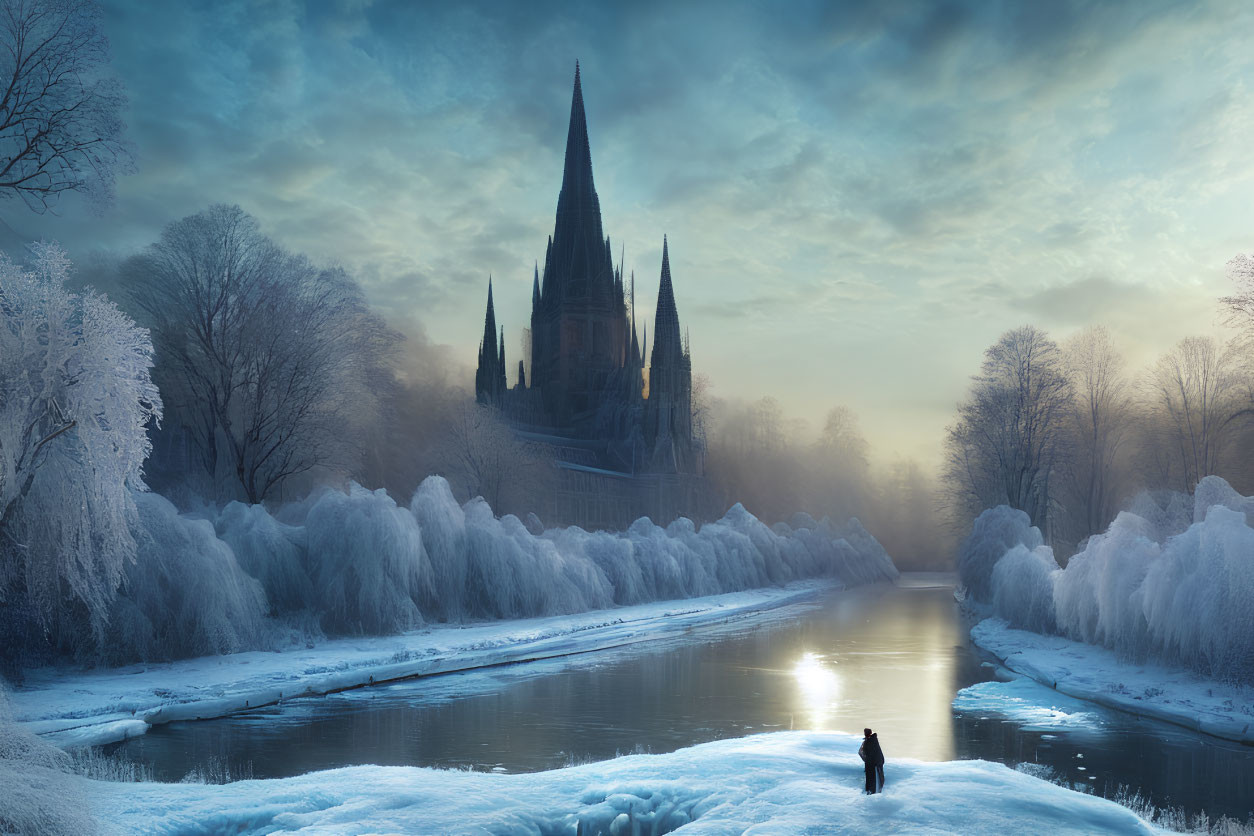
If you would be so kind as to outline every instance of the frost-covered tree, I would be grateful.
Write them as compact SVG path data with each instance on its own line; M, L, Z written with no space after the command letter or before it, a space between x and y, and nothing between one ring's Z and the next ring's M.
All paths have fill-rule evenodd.
M0 596L8 648L20 645L19 634L31 624L50 631L56 620L83 614L98 638L102 634L104 620L126 563L136 553L132 527L137 515L132 490L144 490L140 469L150 449L146 426L162 416L159 395L149 376L154 352L148 335L107 299L90 291L75 295L63 287L71 265L59 246L37 244L31 270L23 269L0 255Z
M958 421L947 430L945 473L968 518L981 510L1004 504L1027 513L1034 524L1047 532L1053 484L1064 455L1063 432L1065 418L1072 407L1073 393L1058 346L1037 328L1026 326L1007 332L986 351L980 374L975 376L967 399L959 405Z
M123 282L152 330L157 352L155 376L167 403L168 431L188 438L194 464L205 474L218 497L243 497L253 504L269 498L289 479L318 467L351 472L361 457L362 427L376 418L392 378L388 361L397 336L369 308L359 287L343 270L317 268L302 256L289 253L261 233L257 221L237 206L218 205L169 225L155 244L123 266Z
M22 199L30 209L41 213L53 206L65 191L84 192L101 199L110 198L116 173L131 166L131 154L123 138L124 126L121 115L126 100L119 82L106 71L109 60L108 43L100 27L100 6L91 0L3 0L0 4L0 80L0 197Z

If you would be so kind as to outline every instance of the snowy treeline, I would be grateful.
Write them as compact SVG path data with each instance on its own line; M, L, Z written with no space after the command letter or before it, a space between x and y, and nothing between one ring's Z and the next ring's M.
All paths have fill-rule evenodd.
M982 512L959 552L959 572L970 595L1015 626L1039 632L1057 632L1076 640L1103 645L1139 661L1150 657L1185 665L1211 678L1254 684L1254 498L1242 497L1219 476L1203 478L1192 497L1173 492L1143 493L1100 534L1092 536L1062 570L1025 512L1001 506Z
M1254 490L1254 400L1254 279L1237 275L1240 293L1224 301L1233 323L1245 333L1227 342L1210 336L1185 338L1142 371L1130 374L1115 343L1103 327L1088 328L1060 345L1039 329L1027 326L1008 331L990 346L947 435L945 473L959 530L964 529L981 510L1003 504L1025 511L1063 558L1087 537L1106 529L1119 509L1142 488L1188 492L1207 474L1221 475L1242 490Z

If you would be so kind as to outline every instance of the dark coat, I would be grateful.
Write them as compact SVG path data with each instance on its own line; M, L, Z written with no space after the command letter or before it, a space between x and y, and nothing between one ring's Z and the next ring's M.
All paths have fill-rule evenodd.
M885 759L879 743L877 733L872 733L869 737L865 738L860 748L859 752L867 766L884 766Z

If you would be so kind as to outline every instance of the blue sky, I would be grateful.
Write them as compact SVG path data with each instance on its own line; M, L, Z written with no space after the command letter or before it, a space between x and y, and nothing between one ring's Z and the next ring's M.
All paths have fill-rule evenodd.
M105 3L105 26L130 102L128 120L140 170L120 180L116 205L101 217L68 199L57 217L35 217L10 201L1 216L21 234L60 239L80 261L96 251L129 252L153 240L165 223L216 202L239 203L284 245L351 268L389 315L422 328L471 366L490 272L512 364L529 304L532 267L553 227L574 62L581 62L595 174L606 230L637 276L638 303L651 312L667 233L679 313L691 333L694 367L710 378L713 394L731 399L774 395L788 412L817 424L832 405L852 406L882 459L898 453L930 460L983 349L1006 329L1031 321L1062 339L1088 323L1106 323L1136 368L1184 335L1214 331L1227 259L1254 248L1254 49L1254 3L849 2L845 3Z

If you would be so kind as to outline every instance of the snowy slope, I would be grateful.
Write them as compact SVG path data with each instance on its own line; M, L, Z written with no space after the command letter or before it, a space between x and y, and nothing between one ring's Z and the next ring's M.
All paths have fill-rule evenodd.
M372 683L580 653L679 635L697 628L751 617L768 610L811 602L842 584L830 580L802 582L783 587L632 606L566 616L433 627L400 635L326 641L310 649L242 653L96 671L49 668L29 672L24 686L10 694L14 717L28 729L61 746L98 745L143 733L152 725L186 719L205 719L301 696L319 695Z
M1254 688L1223 684L1185 671L1154 664L1138 665L1122 661L1113 651L1097 646L1012 628L1002 619L992 618L981 621L970 631L973 642L1002 660L1006 667L1069 695L1132 713L1155 718L1220 737L1254 744Z
M856 752L860 739L840 733L780 732L704 744L664 755L635 755L592 764L533 774L494 774L406 767L351 767L278 780L246 781L223 785L85 782L88 800L107 832L158 834L230 833L587 834L675 833L682 834L923 833L1153 834L1162 832L1113 802L1068 790L997 764L980 761L933 763L889 760L885 795L865 796L861 791L863 771Z

